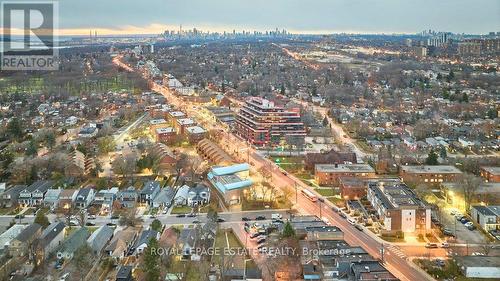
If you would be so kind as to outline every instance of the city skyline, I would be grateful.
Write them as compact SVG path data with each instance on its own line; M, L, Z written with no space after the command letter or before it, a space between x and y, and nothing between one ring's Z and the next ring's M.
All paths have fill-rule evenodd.
M403 33L412 34L428 29L442 30L456 33L483 34L493 31L497 32L500 25L500 5L497 1L487 0L471 2L462 0L458 1L401 1L390 0L380 1L350 1L340 0L332 1L320 0L308 1L307 6L301 1L276 0L271 2L259 0L250 2L221 0L217 1L207 1L193 0L180 2L167 0L152 0L142 4L134 0L116 1L99 1L92 0L84 2L74 1L60 2L60 35L88 35L90 29L101 35L158 34L166 30L178 30L181 24L185 30L195 28L201 30L214 32L251 31L261 31L279 29L285 29L294 34L363 33Z

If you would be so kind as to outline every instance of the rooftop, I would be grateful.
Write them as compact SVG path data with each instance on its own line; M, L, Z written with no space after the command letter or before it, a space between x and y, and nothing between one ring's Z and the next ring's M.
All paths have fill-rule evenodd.
M418 173L426 174L430 173L449 174L461 174L462 172L457 168L453 166L447 165L437 165L433 166L429 165L421 165L419 166L401 166L402 171L406 172L407 173L411 173L420 174Z
M174 133L175 133L175 129L172 127L164 127L160 128L157 128L156 131L157 134Z
M483 166L485 167L480 167L484 170L491 174L496 175L500 175L500 167L488 166Z
M370 165L366 164L316 164L314 169L318 172L333 173L333 172L342 173L350 173L348 172L355 173L374 173L375 171Z
M191 134L201 134L206 132L207 131L203 128L199 126L194 126L186 128L187 132Z

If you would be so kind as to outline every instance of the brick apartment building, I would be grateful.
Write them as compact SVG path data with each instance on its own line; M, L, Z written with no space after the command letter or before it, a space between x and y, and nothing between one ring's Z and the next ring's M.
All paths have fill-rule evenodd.
M235 127L237 134L247 140L251 143L258 146L270 146L277 145L287 137L294 136L300 138L304 138L306 134L304 124L301 120L299 109L286 109L283 107L277 106L271 101L262 98L252 97L247 100L240 110L236 118Z

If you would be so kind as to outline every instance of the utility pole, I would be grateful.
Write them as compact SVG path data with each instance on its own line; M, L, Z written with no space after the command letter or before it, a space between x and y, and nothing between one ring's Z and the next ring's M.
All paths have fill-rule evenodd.
M320 219L322 219L322 204L324 201L324 199L322 198L318 198L319 206L319 211Z
M298 204L298 185L294 180L295 194L295 204Z
M381 243L380 253L381 255L381 259L382 263L386 262L384 260L384 255L385 251L384 247L384 243Z

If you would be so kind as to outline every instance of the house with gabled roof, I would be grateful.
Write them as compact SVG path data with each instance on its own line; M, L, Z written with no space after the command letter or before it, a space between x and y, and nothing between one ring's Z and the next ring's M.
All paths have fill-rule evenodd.
M29 250L32 246L34 241L39 237L42 231L42 226L36 223L32 223L21 231L10 243L9 252L12 257L21 257L29 255Z
M41 264L45 260L59 247L64 239L64 234L65 224L59 221L55 221L46 228L42 233L40 237L37 241L35 247L35 253L37 264Z
M109 226L105 225L100 227L95 231L92 234L87 240L87 243L92 250L94 254L99 255L104 248L113 236L114 232L114 229Z
M57 252L57 258L61 259L62 257L66 260L70 260L73 256L77 249L84 245L85 245L87 239L90 235L89 230L85 227L81 227L74 232L62 243Z

